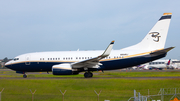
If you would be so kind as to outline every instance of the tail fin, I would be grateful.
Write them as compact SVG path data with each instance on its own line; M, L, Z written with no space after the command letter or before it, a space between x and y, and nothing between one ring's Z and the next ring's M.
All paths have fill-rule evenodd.
M137 50L141 49L146 50L155 50L164 48L165 44L168 31L169 27L172 14L173 13L164 13L163 15L149 32L141 42L135 45L125 48L126 49L133 49Z
M171 60L170 58L167 64L169 66L171 62Z

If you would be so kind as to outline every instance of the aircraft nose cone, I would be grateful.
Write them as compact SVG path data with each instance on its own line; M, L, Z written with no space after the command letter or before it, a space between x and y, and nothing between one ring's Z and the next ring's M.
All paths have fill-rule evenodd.
M10 68L11 66L10 62L11 64L10 60L9 62L5 63L5 67Z

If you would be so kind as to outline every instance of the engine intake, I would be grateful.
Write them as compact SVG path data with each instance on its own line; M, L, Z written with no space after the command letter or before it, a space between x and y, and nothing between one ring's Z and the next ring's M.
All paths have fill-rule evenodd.
M53 75L72 75L72 66L69 64L58 64L60 65L55 65L52 67L52 71Z

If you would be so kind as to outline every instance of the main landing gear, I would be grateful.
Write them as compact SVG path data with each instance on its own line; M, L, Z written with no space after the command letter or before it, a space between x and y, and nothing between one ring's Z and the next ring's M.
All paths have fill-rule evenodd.
M89 72L85 72L84 75L85 78L89 78L93 77L93 73Z

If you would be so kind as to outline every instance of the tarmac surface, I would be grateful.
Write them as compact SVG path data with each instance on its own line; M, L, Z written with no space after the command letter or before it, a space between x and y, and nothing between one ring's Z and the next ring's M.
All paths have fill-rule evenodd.
M139 80L137 79L144 80L148 80L146 79L152 80L150 79L154 80L169 79L180 79L180 77L174 76L176 77L171 76L173 77L100 77L84 78L83 76L81 77L61 77L63 76L59 77L55 76L57 77L29 77L25 78L21 77L2 77L0 76L0 79L135 79ZM168 72L176 71L180 72L180 70L128 70L125 69L121 70L111 70L113 73L113 71L116 72L128 72L126 71L131 72L151 72L149 71L154 72L165 72L170 71ZM0 69L0 71L4 72L5 71L12 71L14 70L6 69ZM39 72L28 72L27 75L30 74L39 74ZM0 73L0 75L8 75L10 74L4 74ZM95 73L92 74L98 75L99 73L97 72ZM47 74L46 72L42 72L41 74ZM51 73L49 73L49 75L54 75ZM79 73L82 74L84 73Z

